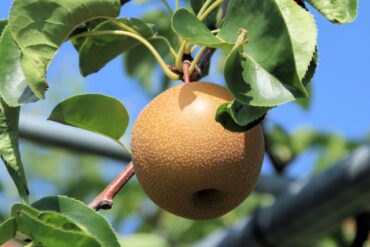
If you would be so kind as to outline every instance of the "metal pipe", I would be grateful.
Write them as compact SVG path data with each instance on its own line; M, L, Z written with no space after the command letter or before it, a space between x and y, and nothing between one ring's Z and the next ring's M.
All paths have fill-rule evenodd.
M75 151L93 154L119 160L125 162L129 162L131 159L129 154L113 141L108 138L99 135L92 132L86 131L72 127L68 127L60 124L42 119L29 114L22 113L20 116L19 127L20 137L25 139L43 144L61 147Z
M47 145L50 145L75 151L97 155L126 162L131 160L130 155L124 151L119 145L107 138L91 132L63 125L40 118L30 114L22 113L20 117L19 125L20 137L27 140ZM256 186L256 191L263 193L268 192L277 195L284 193L293 180L275 176L261 176Z
M360 147L339 163L317 176L309 180L298 189L291 189L274 204L268 208L264 208L259 210L249 218L243 220L229 229L220 231L208 237L194 246L201 247L260 247L264 246L287 247L307 246L308 245L337 226L347 218L366 210L370 209L370 144Z

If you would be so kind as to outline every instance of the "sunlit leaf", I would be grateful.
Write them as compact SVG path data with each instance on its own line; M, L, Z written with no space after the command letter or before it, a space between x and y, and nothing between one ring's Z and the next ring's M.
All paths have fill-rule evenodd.
M27 80L32 90L39 98L43 98L47 88L46 75L46 69L59 48L73 30L79 25L95 18L110 17L114 17L118 15L121 7L119 0L89 0L91 1L79 0L53 1L47 0L15 0L11 10L9 22L11 33L15 41L21 49L21 66Z
M291 0L272 0L262 1L236 0L230 2L225 20L220 32L219 36L227 42L234 42L238 35L240 28L247 30L248 34L248 43L244 45L244 52L256 66L272 75L278 80L296 97L305 97L306 93L305 89L301 81L305 74L312 58L316 42L316 27L313 18L308 12ZM245 66L250 66L250 62ZM248 84L253 82L246 81Z
M352 22L357 16L357 10L358 0L306 0L313 6L322 14L329 20L334 23L342 24Z
M98 213L81 202L74 199L63 196L57 196L55 197L50 197L44 198L38 201L33 204L34 207L40 210L44 210L53 211L59 212L71 219L78 225L91 235L95 237L104 247L120 247L117 238L113 230L107 221Z
M19 137L18 126L20 107L12 108L6 105L3 100L0 99L0 155L17 188L18 192L23 200L27 201L29 192L28 189L25 175L20 155L19 146Z
M11 213L13 217L18 217L16 216L20 213L18 212L24 211L30 215L35 217L41 221L47 224L60 229L78 232L83 232L81 228L76 225L72 220L59 213L53 212L42 212L35 209L28 205L24 204L16 204L12 206Z
M15 237L17 228L16 227L16 223L15 218L12 217L8 219L0 224L0 245L1 245Z
M237 100L242 103L256 106L269 107L279 105L296 99L294 96L286 86L273 75L260 66L252 57L245 53L241 54L238 49L234 49L228 56L224 67L225 71L224 77L228 87Z
M21 67L21 52L19 48L15 42L12 37L8 25L4 30L0 40L0 94L4 101L9 105L14 107L26 103L35 102L37 98L29 87L24 74Z
M226 44L223 40L212 34L205 24L199 20L196 16L185 9L180 9L175 12L172 18L172 26L175 31L186 40L194 44L203 45L209 47L214 47L218 48L231 46Z
M127 128L129 120L128 112L122 103L118 100L112 97L98 94L87 94L83 95L79 95L71 97L63 101L56 106L50 115L49 120L91 131L111 138L117 141L124 134Z
M102 247L102 245L93 237L85 233L67 230L64 230L58 227L56 227L41 220L25 211L22 210L17 212L16 218L17 228L18 231L30 237L34 244L35 245L59 247L67 247L71 246L82 247Z

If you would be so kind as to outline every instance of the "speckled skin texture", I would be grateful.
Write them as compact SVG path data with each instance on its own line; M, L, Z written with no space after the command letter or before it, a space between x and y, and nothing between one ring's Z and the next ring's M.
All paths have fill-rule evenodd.
M156 204L174 214L191 219L208 219L218 217L228 212L237 206L250 194L256 183L260 173L264 150L263 134L260 125L244 133L231 132L215 121L215 115L218 105L233 99L226 89L214 84L203 82L193 82L174 87L166 91L154 99L140 114L135 124L132 135L132 155L134 167L138 180L146 193Z

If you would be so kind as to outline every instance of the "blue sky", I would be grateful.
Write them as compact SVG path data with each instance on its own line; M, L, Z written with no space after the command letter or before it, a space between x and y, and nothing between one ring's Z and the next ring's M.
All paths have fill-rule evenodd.
M270 111L269 118L273 122L279 123L290 131L294 130L303 126L310 126L326 132L337 132L348 138L363 138L370 133L370 72L370 17L368 13L370 9L370 1L360 1L358 19L353 23L345 25L334 25L313 10L319 30L318 42L319 54L319 65L313 81L313 98L312 105L309 111L304 111L295 104L291 103L284 105ZM151 99L143 92L135 79L127 77L122 71L122 59L118 58L111 62L101 71L86 78L81 78L78 68L78 57L74 49L68 44L64 44L51 65L48 74L50 85L48 95L63 95L63 97L71 96L72 89L61 93L57 90L63 90L63 80L77 80L81 86L80 92L98 92L119 98L127 107L131 117L131 126L140 111ZM122 16L138 16L147 8L158 6L162 8L161 1L153 0L144 8L133 3L129 3L122 10ZM290 172L297 175L302 169L309 167L313 159L313 155L306 155ZM47 100L28 106L27 111L42 108L41 104L47 104L51 108L41 112L46 115L51 111L54 101ZM6 18L9 12L11 0L2 0L0 4L0 18ZM210 76L204 80L223 83L222 75L213 72L214 76ZM270 169L265 166L265 171ZM70 81L65 85L71 85ZM125 138L128 142L129 136Z

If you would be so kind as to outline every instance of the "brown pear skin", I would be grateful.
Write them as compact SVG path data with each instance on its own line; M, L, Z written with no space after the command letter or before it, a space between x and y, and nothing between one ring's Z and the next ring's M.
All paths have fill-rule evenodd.
M264 141L263 134L260 124L245 132L239 133L226 130L221 124L215 121L215 116L218 106L234 99L225 88L215 84L204 82L193 82L180 85L167 90L158 96L143 109L135 123L132 135L132 158L137 178L146 194L160 207L176 215L195 220L202 220L220 217L236 207L250 194L256 183L260 173L264 152Z

